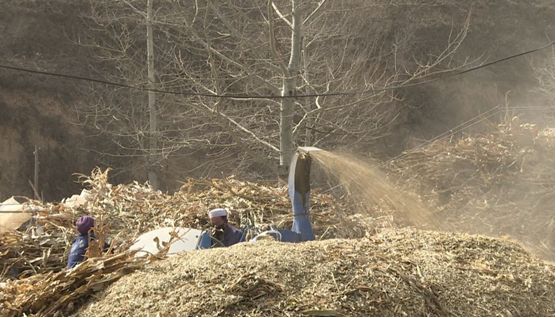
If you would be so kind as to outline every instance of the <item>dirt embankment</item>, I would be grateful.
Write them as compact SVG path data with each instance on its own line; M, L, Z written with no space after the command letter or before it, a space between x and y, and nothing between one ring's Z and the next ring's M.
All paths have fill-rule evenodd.
M2 151L0 158L0 198L3 199L12 195L24 195L32 197L33 192L29 182L33 182L34 160L34 149L35 145L39 147L39 192L43 194L45 199L53 199L58 198L59 194L79 191L79 185L73 182L73 173L90 171L95 163L93 154L85 150L87 142L86 134L77 127L71 125L71 116L64 112L64 107L58 96L51 96L49 92L31 92L25 89L9 90L0 87L0 112L5 115L0 116L0 147Z

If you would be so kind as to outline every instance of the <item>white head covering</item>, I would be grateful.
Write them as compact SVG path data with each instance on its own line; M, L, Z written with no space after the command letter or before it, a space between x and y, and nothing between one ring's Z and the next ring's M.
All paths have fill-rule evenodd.
M228 214L227 210L223 208L218 208L216 209L210 210L208 214L209 218L217 217L221 217L229 215Z

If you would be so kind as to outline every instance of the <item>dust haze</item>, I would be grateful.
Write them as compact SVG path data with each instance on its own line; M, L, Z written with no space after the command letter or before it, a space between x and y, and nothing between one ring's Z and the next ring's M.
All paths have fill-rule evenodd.
M347 211L343 211L340 219L353 220L353 215L357 215L356 221L360 227L363 223L377 231L381 219L387 218L390 222L386 226L400 227L408 226L417 228L501 237L517 241L530 251L547 260L552 260L554 256L554 157L550 157L554 152L554 131L550 129L538 129L532 124L521 124L515 116L510 127L501 126L499 133L453 142L441 140L385 164L370 158L361 158L345 152L313 151L310 156L315 159L315 182L326 192L330 192L349 203ZM476 151L476 147L491 147L482 152ZM513 151L507 151L507 147L513 147Z
M410 109L401 113L406 123L390 134L390 156L385 156L376 149L352 149L348 144L335 146L332 153L321 152L313 154L323 165L329 179L322 182L328 190L341 184L348 187L339 193L354 200L354 210L376 217L390 213L396 225L430 226L433 219L437 229L503 237L518 241L531 251L548 260L554 260L554 46L545 49L458 77L399 91ZM501 2L486 2L474 1L470 3L472 21L466 42L458 52L459 61L469 57L477 65L522 52L527 48L541 47L554 40L554 3L549 1L517 2L521 9L515 11ZM477 16L488 15L491 21L488 26L477 23ZM384 203L394 196L398 199L398 206ZM426 15L426 10L415 9L412 13ZM425 42L428 35L425 31L421 36ZM401 141L401 148L391 146ZM427 31L438 32L433 26ZM462 16L466 8L460 7ZM551 17L543 21L541 16Z

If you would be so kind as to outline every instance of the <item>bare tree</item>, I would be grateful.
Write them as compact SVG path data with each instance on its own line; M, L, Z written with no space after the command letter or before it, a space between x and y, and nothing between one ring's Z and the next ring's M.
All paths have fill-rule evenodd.
M148 178L151 185L155 188L159 188L158 175L156 171L156 151L158 143L157 137L158 131L157 127L158 125L157 110L156 106L155 79L154 56L154 43L152 26L153 12L153 0L147 0L147 12L146 16L147 36L147 50L148 84L149 89L148 94L149 120L149 131L150 135L149 146L149 151Z
M458 68L466 62L456 63L453 57L466 35L469 18L463 20L460 27L448 36L446 45L421 54L411 52L412 42L411 25L401 26L395 15L404 10L386 3L370 4L366 1L326 1L270 0L263 4L254 0L230 1L199 0L183 3L165 2L154 9L155 13L151 23L154 28L154 49L157 68L157 88L181 91L186 95L160 95L157 101L159 121L157 147L149 147L145 132L148 125L137 107L139 98L131 93L118 90L99 96L100 102L88 116L89 120L96 119L101 129L112 136L115 142L130 155L137 156L157 154L157 165L166 159L200 151L211 158L204 166L220 161L219 165L235 163L236 171L245 172L259 164L268 170L268 162L278 162L285 172L295 145L312 145L331 147L344 144L365 149L388 134L393 124L406 109L396 88ZM138 12L143 1L94 2L93 21L103 38L92 46L108 65L116 65L122 81L134 84L155 84L149 75L145 81L140 55L145 37L136 31L146 23ZM214 98L205 95L246 95L236 98ZM341 95L326 95L332 92L345 92ZM294 97L313 93L314 97ZM267 98L258 96L279 96L283 98ZM234 161L239 154L243 161Z
M292 14L291 29L291 38L289 62L286 69L282 66L283 70L282 89L282 96L295 96L297 92L297 79L300 68L301 61L302 39L302 22L301 7L298 0L292 0L291 5ZM291 98L286 98L282 100L280 112L280 165L286 172L293 153L293 137L292 122L294 111L294 100ZM268 16L270 22L273 16ZM270 30L271 35L274 31ZM272 0L268 1L272 4Z

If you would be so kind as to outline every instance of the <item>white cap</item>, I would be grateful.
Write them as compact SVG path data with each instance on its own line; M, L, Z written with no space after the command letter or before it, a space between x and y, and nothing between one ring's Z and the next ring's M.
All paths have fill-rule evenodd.
M210 210L208 214L209 218L217 217L221 217L226 216L228 215L227 210L223 208L218 208L216 209Z

